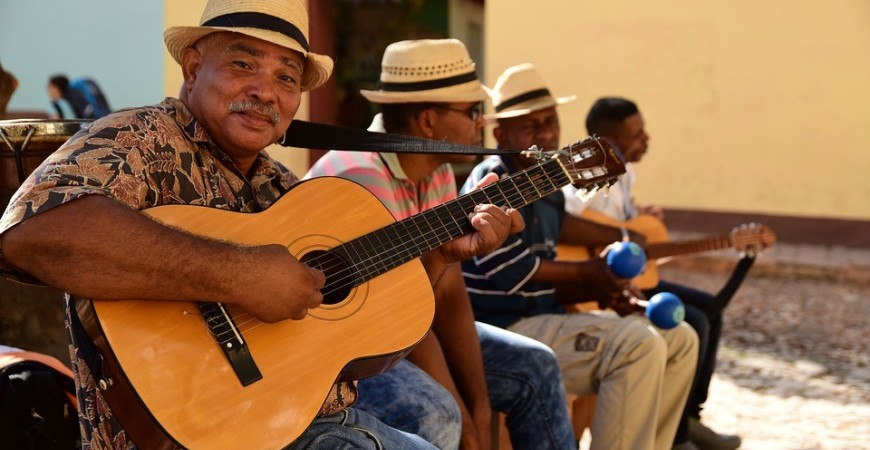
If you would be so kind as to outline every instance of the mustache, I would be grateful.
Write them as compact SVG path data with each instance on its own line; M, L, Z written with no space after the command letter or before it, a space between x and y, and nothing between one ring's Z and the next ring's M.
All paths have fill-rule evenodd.
M257 101L251 100L243 100L241 101L234 101L229 106L229 112L234 113L244 112L252 110L260 113L269 116L273 126L277 126L280 122L280 116L276 110L271 105Z

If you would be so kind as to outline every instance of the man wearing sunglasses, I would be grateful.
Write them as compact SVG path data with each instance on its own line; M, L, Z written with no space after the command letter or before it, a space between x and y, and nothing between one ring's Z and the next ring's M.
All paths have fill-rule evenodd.
M390 371L359 383L360 396L356 405L389 425L420 436L442 449L488 449L491 445L490 427L493 410L505 412L513 449L554 449L577 448L568 415L558 362L551 350L539 342L496 327L475 322L459 265L453 263L434 284L436 311L432 330L407 358ZM480 146L484 124L481 102L489 96L475 74L474 64L462 42L454 39L399 41L388 46L383 56L379 90L361 90L362 95L382 108L369 130L402 134L454 143ZM474 155L388 153L331 151L319 160L305 177L336 175L356 181L377 195L398 221L456 198L457 189L451 163L470 163Z

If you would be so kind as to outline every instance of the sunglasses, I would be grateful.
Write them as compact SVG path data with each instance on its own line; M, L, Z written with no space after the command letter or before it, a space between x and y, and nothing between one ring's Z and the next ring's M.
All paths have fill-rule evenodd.
M445 110L453 111L465 114L467 116L473 121L477 121L483 114L483 103L478 103L468 108L463 109L440 105L435 105L435 108Z

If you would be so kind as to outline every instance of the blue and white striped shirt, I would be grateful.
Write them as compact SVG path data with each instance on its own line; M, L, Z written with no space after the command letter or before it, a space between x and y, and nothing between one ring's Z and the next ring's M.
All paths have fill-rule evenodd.
M527 225L521 233L510 236L499 249L489 254L475 257L462 263L463 274L477 320L505 328L524 317L547 313L562 313L565 309L555 301L555 286L549 283L529 282L530 278L538 271L541 260L555 260L557 243L561 233L564 214L564 197L560 190L519 210ZM516 171L510 160L491 156L475 167L460 192L467 192L489 173L493 172L503 177Z

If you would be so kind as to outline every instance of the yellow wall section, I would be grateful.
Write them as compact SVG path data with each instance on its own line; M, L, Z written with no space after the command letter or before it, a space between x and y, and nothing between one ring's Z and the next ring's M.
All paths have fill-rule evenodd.
M657 2L566 0L537 0L532 8L526 0L501 0L486 3L486 73L489 86L507 66L528 61L538 65L556 95L578 94L578 101L561 107L563 144L585 137L584 117L593 100L604 95L628 96L639 104L651 136L650 151L638 168L637 200L681 208L870 220L870 56L870 3L865 0L789 0L710 2L663 0Z
M164 0L164 29L174 26L186 26L197 25L207 2L203 0ZM286 166L298 176L302 177L308 169L308 158L307 151L303 150L283 147L277 145L273 145L267 148L268 153ZM168 52L164 50L164 92L166 96L177 97L183 80L180 68ZM308 95L304 94L297 117L304 120L308 117Z

